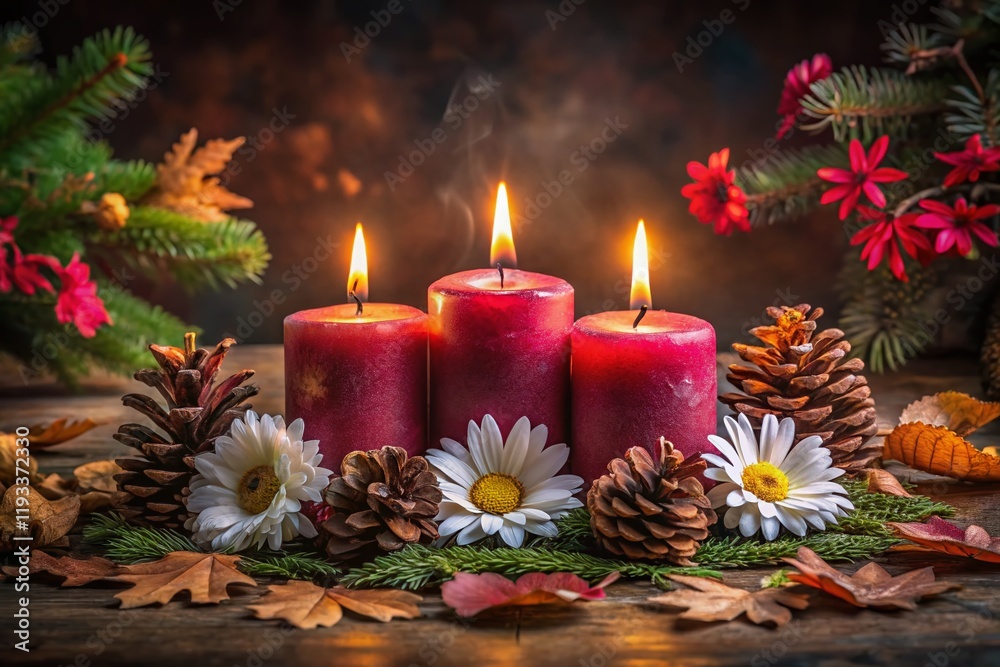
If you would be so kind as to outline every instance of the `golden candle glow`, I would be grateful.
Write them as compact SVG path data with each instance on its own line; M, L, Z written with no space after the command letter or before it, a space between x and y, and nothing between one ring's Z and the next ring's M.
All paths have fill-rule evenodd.
M639 220L633 250L633 257L632 278L630 298L630 310L638 310L644 305L648 308L652 308L649 273L648 251L644 220Z
M354 241L349 275L347 285L348 301L353 301L351 296L352 290L360 301L367 301L369 292L368 281L368 268L366 247L361 223L357 223Z
M516 268L517 264L516 253L513 240L507 192L505 183L501 182L498 188L493 228L490 265L495 266L499 263L506 268Z

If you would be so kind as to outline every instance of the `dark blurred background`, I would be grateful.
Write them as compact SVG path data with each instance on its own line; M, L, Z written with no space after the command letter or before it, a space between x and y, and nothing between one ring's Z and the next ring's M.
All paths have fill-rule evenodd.
M722 348L761 318L765 305L804 301L834 307L833 281L847 240L831 209L805 221L723 238L692 218L678 190L688 181L684 165L728 145L735 165L810 139L797 135L773 145L782 80L791 65L818 52L829 53L835 66L879 62L880 20L890 20L891 1L851 0L832 2L729 0L702 2L505 1L246 2L242 0L110 2L5 0L1 11L7 21L58 7L39 32L47 61L67 52L85 36L122 23L149 38L161 81L108 137L119 157L157 161L183 131L196 126L202 138L248 136L252 141L224 176L231 189L256 201L254 209L234 212L259 223L274 255L262 285L188 295L168 283L146 287L150 297L204 329L211 340L225 332L251 342L280 342L283 315L344 300L354 222L365 223L371 273L371 299L426 307L426 285L452 271L487 266L494 192L500 178L509 182L520 268L558 275L576 286L578 314L627 308L630 249L637 219L645 217L650 238L654 306L705 317L717 327ZM609 124L617 126L602 153L580 151L597 140ZM559 190L552 184L564 170L573 178Z

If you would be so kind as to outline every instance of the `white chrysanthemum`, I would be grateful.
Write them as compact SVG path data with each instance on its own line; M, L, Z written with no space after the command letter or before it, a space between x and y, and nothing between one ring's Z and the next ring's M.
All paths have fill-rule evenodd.
M705 477L721 482L707 494L714 508L728 506L724 519L725 527L731 529L739 526L740 534L749 537L761 530L766 540L775 540L782 525L796 535L804 536L809 525L821 531L854 508L843 486L831 481L845 473L843 469L833 467L829 450L822 446L821 436L806 437L793 448L795 426L793 420L786 418L779 423L775 416L769 414L763 419L759 445L749 420L741 413L738 422L728 415L724 421L732 442L711 434L709 439L722 455L702 454L703 458L716 467L706 470Z
M198 472L193 478L186 507L194 515L184 526L193 532L195 541L214 550L241 550L251 545L278 550L283 542L298 536L314 537L318 534L311 521L299 511L304 501L320 502L332 471L318 466L323 458L318 449L319 440L303 441L304 422L299 418L286 427L282 418L265 415L259 418L253 411L248 411L244 417L233 422L230 436L219 437L215 443L215 452L199 454L193 461Z
M458 545L469 544L498 533L504 542L514 548L522 545L526 532L553 538L558 533L554 520L583 504L573 496L582 489L583 479L572 475L553 476L566 464L570 449L563 443L544 448L549 430L543 424L531 429L528 417L523 417L513 426L505 444L497 424L491 416L486 415L481 427L469 421L467 448L448 438L441 439L442 450L430 449L425 456L438 476L444 497L436 520L440 522L439 532L442 537L457 534Z

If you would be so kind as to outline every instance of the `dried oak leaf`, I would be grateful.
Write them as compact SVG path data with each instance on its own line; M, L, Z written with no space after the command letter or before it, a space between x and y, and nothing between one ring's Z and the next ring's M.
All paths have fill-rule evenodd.
M819 589L859 607L915 609L917 601L922 598L960 587L956 584L936 580L932 566L916 570L894 577L876 563L870 562L852 575L848 575L833 568L814 552L806 547L801 547L797 554L797 559L787 558L782 559L799 570L788 574L790 580Z
M238 556L220 554L179 551L170 553L156 561L134 565L122 566L120 574L108 578L108 580L131 583L133 587L119 593L115 597L121 600L121 609L140 607L157 603L166 604L182 591L190 592L191 603L214 604L230 598L226 589L231 585L256 585L255 579L237 570Z
M807 595L792 593L780 587L763 589L752 592L728 586L713 579L671 574L670 579L689 587L688 590L671 591L649 599L647 601L671 607L686 608L680 618L709 622L714 621L731 621L745 613L750 621L756 624L773 623L777 626L785 625L793 617L789 608L801 610L808 607Z
M174 211L205 221L219 221L227 219L226 210L253 207L253 201L228 191L213 174L221 172L230 161L235 150L245 142L243 136L232 140L217 139L208 141L202 148L195 149L198 136L197 130L193 128L188 132L182 135L180 139L164 157L164 162L157 166L157 179L155 187L143 198L141 203Z
M878 468L871 468L866 471L868 484L867 491L870 493L875 493L905 497L913 497L910 493L905 490L901 483L893 474L886 470Z
M70 418L60 418L48 424L38 424L29 428L29 442L32 449L46 448L63 443L75 438L102 424L89 418L78 420L74 420Z
M903 411L900 418L900 424L920 422L933 426L943 426L963 437L971 433L1000 416L1000 402L984 402L962 392L950 391L927 396L908 405Z
M117 483L114 479L114 475L122 471L119 465L113 461L95 461L77 467L73 472L76 491L81 495L81 513L86 514L106 509L112 506L112 499L117 490Z
M298 628L307 629L333 626L341 620L344 608L386 623L396 617L415 618L421 614L416 604L423 599L415 594L393 589L373 590L355 590L338 587L327 589L306 581L290 581L284 584L268 586L268 591L260 603L248 606L259 619L282 619Z
M980 451L956 433L943 426L933 426L919 422L900 424L885 438L884 458L898 460L911 467L923 471L967 481L1000 481L1000 457Z
M73 528L80 514L80 498L76 495L70 495L55 501L50 501L33 488L17 485L6 488L0 506L0 553L11 551L15 546L14 536L32 535L31 547L38 549L47 546L60 546L66 543L65 536ZM28 509L27 519L19 518L16 509ZM27 506L17 504L19 498L27 500Z
M886 525L891 527L897 535L932 550L958 556L989 562L1000 563L1000 537L991 537L983 527L973 525L964 530L957 526L939 517L932 517L925 523L904 523L890 522Z
M85 559L78 559L67 556L57 558L39 550L32 550L28 567L30 575L42 572L65 579L60 586L67 587L80 586L107 578L117 573L121 567L111 561L100 557L93 557ZM8 575L13 576L18 575L18 567L14 566L3 567L3 572Z
M578 600L596 600L605 598L604 588L618 579L619 573L614 571L593 587L585 580L571 573L527 573L513 581L497 573L485 573L477 574L460 572L441 586L442 599L448 606L452 607L459 616L470 617L490 608L508 606L526 606L544 604L574 602Z

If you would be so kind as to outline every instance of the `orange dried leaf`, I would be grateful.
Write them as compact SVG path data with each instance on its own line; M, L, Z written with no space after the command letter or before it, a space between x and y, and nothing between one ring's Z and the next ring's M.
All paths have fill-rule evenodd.
M885 440L884 458L898 460L915 469L968 481L1000 481L1000 458L980 451L954 432L943 426L934 426L917 422L898 425Z
M796 568L799 572L788 573L788 579L815 588L860 607L915 609L917 601L923 597L937 594L960 586L947 582L937 581L931 566L893 577L877 563L870 562L852 575L848 575L833 568L808 547L800 547L796 559L786 558L782 559Z
M90 462L77 467L73 471L80 492L97 491L107 493L114 493L118 490L114 475L123 471L115 461L107 460Z
M1000 416L1000 403L982 401L961 392L950 391L927 396L907 406L901 414L900 423L922 422L934 426L943 426L963 437L971 433Z
M70 495L55 501L49 501L32 487L12 486L7 488L0 503L0 552L11 551L16 543L13 537L30 535L33 539L30 546L37 548L64 543L63 539L76 523L80 513L80 498L76 495ZM17 508L26 509L18 505L18 498L27 498L28 519L21 519L17 513ZM29 489L26 495L17 493L25 488Z
M111 561L98 557L94 557L86 559L78 559L67 556L56 558L38 550L32 550L28 568L31 574L43 572L65 579L60 586L67 587L81 586L104 579L115 574L119 571L119 566ZM18 566L3 567L3 572L11 576L18 575Z
M415 618L421 615L417 603L423 599L415 594L397 590L355 590L338 587L326 589L307 581L290 581L285 584L268 586L268 592L260 603L248 606L259 619L282 619L299 628L308 629L333 626L341 620L344 608L382 622L387 622L396 617Z
M671 591L649 599L647 601L671 607L687 608L679 617L707 622L716 621L732 621L745 613L750 621L756 624L773 623L778 626L786 624L793 618L789 608L801 610L808 607L808 596L790 592L780 587L763 589L752 592L728 586L712 579L680 575L672 575L668 578L691 588L687 590Z
M227 218L226 210L253 207L253 202L226 189L214 174L222 171L232 158L233 152L245 142L242 137L231 140L210 140L201 148L195 149L198 136L197 130L192 128L189 132L185 133L165 156L163 163L157 166L157 184L144 198L142 203L178 212L205 221L220 221Z
M256 582L246 574L239 572L236 566L240 559L235 556L219 554L180 551L170 553L156 561L122 567L122 573L108 578L109 580L131 583L133 587L119 593L115 597L121 600L123 609L145 606L157 603L165 604L184 591L190 592L191 602L203 604L209 603L214 604L230 598L227 590L230 585L244 585L255 586Z
M80 420L73 420L69 418L60 418L46 425L40 424L30 427L29 439L31 448L38 449L60 444L75 438L100 425L101 423L88 418Z
M897 478L891 473L883 469L875 468L867 469L868 492L905 497L913 497L905 489Z

